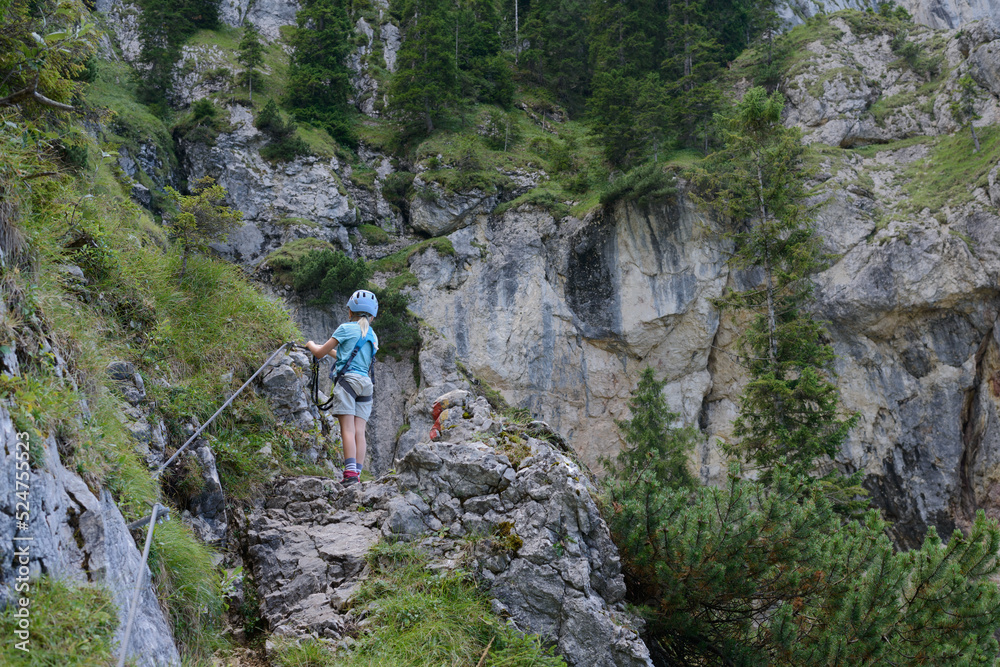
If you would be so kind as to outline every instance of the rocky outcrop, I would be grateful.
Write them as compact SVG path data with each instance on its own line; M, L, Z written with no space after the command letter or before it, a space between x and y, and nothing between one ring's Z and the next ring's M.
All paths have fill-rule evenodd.
M225 495L218 472L214 453L206 440L198 439L184 454L190 464L198 473L194 478L199 484L199 489L192 497L188 498L182 517L192 529L199 540L216 547L225 547L228 535L228 520Z
M992 21L1000 26L1000 7L991 0L900 0L897 4L907 9L913 17L916 22L936 29L957 28L965 26L972 22L979 21Z
M95 10L105 15L105 25L114 35L114 43L120 51L122 58L126 61L133 64L137 63L141 49L141 43L138 30L141 11L137 4L121 0L96 0Z
M213 246L229 258L246 263L254 262L286 242L298 238L320 238L348 250L352 249L346 228L360 222L337 172L341 165L336 158L301 157L287 163L270 164L259 155L259 148L265 140L253 125L252 113L244 107L236 106L230 109L230 119L235 131L220 134L212 146L200 143L184 145L184 163L190 182L210 175L227 190L230 204L242 211L245 223L242 228L230 234L227 242Z
M1000 8L990 0L899 0L896 4L906 9L917 23L936 29L949 29L958 28L975 21L991 20L1000 22ZM830 13L844 9L853 9L865 11L874 4L866 0L826 0L822 2L815 0L786 0L778 6L778 13L787 25L797 25L809 17L824 13Z
M271 41L279 39L281 26L291 26L296 24L296 14L300 8L297 0L222 0L219 4L219 17L222 22L230 26L239 27L248 21L257 27L260 32L267 40Z
M436 183L426 183L418 176L414 181L413 186L419 193L410 203L410 224L417 230L432 236L446 235L460 228L473 224L477 217L482 217L492 212L499 200L496 193L489 193L476 189L461 193L450 193Z
M137 665L152 667L180 666L181 662L170 627L159 605L148 566L141 563L140 553L120 511L108 492L102 489L97 497L79 476L63 467L55 436L46 437L41 447L44 460L35 463L26 482L30 519L26 530L15 522L17 494L25 488L17 485L17 433L6 408L0 405L0 439L3 457L0 483L0 605L10 604L11 587L19 574L15 566L14 551L28 544L28 571L33 580L43 575L73 581L80 585L100 585L109 590L116 607L119 624L115 638L120 644L123 636L134 586L138 577L145 577L128 654Z
M926 51L925 58L942 57L940 67L948 73L928 83L927 74L899 64L903 61L892 49L889 34L856 34L847 20L836 16L828 22L836 37L827 34L806 46L807 56L797 64L781 87L787 97L786 124L800 126L805 132L804 142L846 147L898 140L915 136L931 136L954 133L959 127L951 112L950 103L958 99L958 79L970 71L987 81L991 80L992 57L993 41L985 44L977 40L994 39L989 30L937 33L930 30L915 30L907 37ZM1000 120L1000 108L992 94L977 101L978 125L992 125ZM976 54L966 64L965 59L971 49Z
M645 209L627 205L583 219L556 220L545 211L520 207L449 234L456 255L442 257L432 250L413 257L410 268L420 279L410 307L454 345L458 359L475 375L502 393L511 403L526 407L563 433L588 465L595 465L599 456L617 448L618 436L612 419L626 417L625 408L635 375L647 364L669 380L670 403L689 422L696 422L712 382L707 365L719 318L710 300L720 295L729 273L724 263L725 243L691 205L682 202Z
M509 615L520 630L539 634L556 646L571 666L651 665L647 651L621 607L625 591L616 549L592 499L587 478L572 460L545 442L526 435L509 456L499 451L504 436L492 437L485 402L463 391L455 400L447 430L455 441L417 444L398 462L399 476L344 489L332 480L308 477L279 480L267 500L250 514L248 525L249 551L265 617L276 635L319 636L338 641L365 611L351 608L351 596L365 574L364 554L381 538L410 540L434 555L440 567L458 567L462 562L460 539L476 543L470 565L495 601L495 609ZM461 439L481 432L485 443Z
M194 46L186 45L181 48L181 54L173 69L172 83L169 93L169 101L176 108L186 108L199 99L207 98L211 95L233 89L235 72L231 70L231 54L226 54L221 47L213 44ZM271 73L265 68L261 68L262 75L266 76Z

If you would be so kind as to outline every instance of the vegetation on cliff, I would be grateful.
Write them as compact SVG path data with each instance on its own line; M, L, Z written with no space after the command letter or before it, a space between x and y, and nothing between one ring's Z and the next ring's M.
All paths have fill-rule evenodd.
M742 365L747 375L729 451L749 466L732 465L724 488L695 486L682 463L693 439L690 430L670 426L678 417L667 410L651 369L646 370L631 401L632 418L618 423L627 445L614 462L606 462L606 517L623 555L633 600L646 606L649 646L662 664L788 665L825 664L877 665L992 664L999 648L993 634L1000 625L1000 593L991 578L1000 571L1000 527L980 510L968 535L956 530L945 547L933 526L920 549L898 553L886 535L887 522L861 499L860 475L820 474L819 464L833 460L858 417L839 415L839 394L829 368L834 355L821 324L809 313L813 287L807 276L821 264L819 241L805 205L799 133L781 127L782 96L759 87L748 90L730 117L717 119L727 141L697 173L701 202L713 209L734 242L729 264L756 277L743 289L730 288L718 304L748 319L740 337Z

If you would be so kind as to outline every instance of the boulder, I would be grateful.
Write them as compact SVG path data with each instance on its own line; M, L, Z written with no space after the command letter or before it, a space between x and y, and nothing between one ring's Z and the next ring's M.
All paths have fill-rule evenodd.
M442 236L475 222L476 217L488 215L500 201L496 193L489 193L476 189L461 193L448 192L436 183L426 182L418 176L414 181L413 186L418 193L410 203L410 224L417 230L433 236Z

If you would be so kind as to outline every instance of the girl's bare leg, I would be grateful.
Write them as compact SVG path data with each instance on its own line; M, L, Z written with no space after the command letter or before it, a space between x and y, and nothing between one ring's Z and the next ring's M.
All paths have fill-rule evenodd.
M356 458L356 460L361 460L357 455L355 424L356 417L352 415L338 415L338 419L340 424L342 443L345 460L348 458ZM362 443L363 442L363 426L362 428ZM362 456L364 450L362 449Z
M366 426L366 420L362 419L358 417L354 417L352 426L353 430L354 442L356 445L356 460L358 465L363 465L366 453L366 436L365 432Z

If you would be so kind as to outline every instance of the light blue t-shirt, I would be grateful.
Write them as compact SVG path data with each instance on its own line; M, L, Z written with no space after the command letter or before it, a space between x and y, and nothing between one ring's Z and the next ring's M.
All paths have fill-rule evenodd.
M354 349L361 335L361 326L355 322L348 322L339 326L331 336L339 341L334 369L335 373L343 366ZM374 352L378 350L378 339L374 331L369 327L368 339L373 345L366 342L361 347L355 356L347 372L356 373L367 376Z

